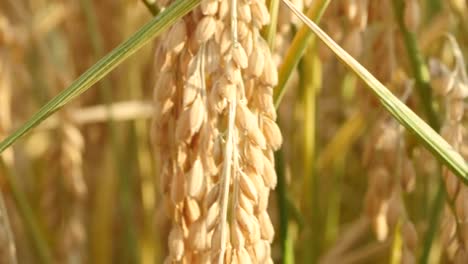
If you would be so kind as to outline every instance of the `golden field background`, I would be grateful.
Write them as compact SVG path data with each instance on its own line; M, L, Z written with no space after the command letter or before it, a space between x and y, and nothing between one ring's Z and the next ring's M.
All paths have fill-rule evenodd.
M277 109L283 144L275 154L278 183L269 198L269 212L275 231L271 254L276 263L468 263L468 189L461 180L436 160L424 145L394 119L358 77L341 63L330 50L317 39L310 37L302 43L307 48L291 75L285 77L281 69L294 51L294 38L301 34L302 22L280 3L272 55L287 89ZM153 122L155 114L153 96L157 74L155 48L164 38L160 37L136 53L88 91L43 122L0 156L0 188L3 199L0 209L0 263L162 263L167 254L170 223L166 215L157 160L162 153L155 151ZM331 0L295 0L294 4L304 10L326 8L319 26L363 65L394 94L444 137L465 159L468 155L466 108L468 93L468 81L464 60L468 51L468 8L465 0ZM148 8L154 3L134 0L0 0L0 140L10 134L57 94L65 89L86 70L152 18Z

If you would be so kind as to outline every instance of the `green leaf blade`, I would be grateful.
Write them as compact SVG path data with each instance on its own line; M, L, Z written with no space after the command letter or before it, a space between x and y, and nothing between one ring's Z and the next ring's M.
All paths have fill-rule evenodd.
M382 104L399 122L416 136L434 155L438 159L442 162L466 184L468 183L468 165L459 153L418 116L394 95L356 60L335 42L313 22L303 14L295 8L293 4L287 0L282 1L313 31L338 57L345 64L366 83L369 88L376 94Z
M178 0L171 5L156 17L146 24L138 31L128 39L117 47L86 71L67 88L46 104L18 129L6 138L0 144L0 154L6 149L48 117L65 105L73 99L87 90L93 85L99 81L126 59L136 52L154 38L163 32L200 3L200 0Z

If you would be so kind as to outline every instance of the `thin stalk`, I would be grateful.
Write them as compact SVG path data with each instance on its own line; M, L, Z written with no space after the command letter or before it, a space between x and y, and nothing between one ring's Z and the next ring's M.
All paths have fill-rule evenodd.
M291 198L286 195L286 197L284 198L288 207L288 209L287 209L289 214L288 216L292 221L290 222L295 222L300 230L304 228L305 224L305 221L303 217L301 212L300 212L299 208L297 208ZM283 175L284 177L284 172Z
M135 201L134 200L134 195L133 191L135 186L134 185L135 174L130 164L134 165L136 162L134 153L136 153L136 144L132 144L123 150L122 148L118 154L120 162L118 166L119 182L119 197L120 207L122 218L121 220L123 225L123 234L120 243L125 250L122 250L121 255L122 261L126 263L140 263L139 247L137 237L137 233L135 229L136 225L134 220L135 218L133 214ZM129 131L131 136L130 142L135 142L136 140L133 131L133 127L129 127Z
M140 247L141 263L153 263L160 254L158 246L158 242L155 235L155 230L153 222L153 216L155 212L155 185L154 178L152 177L154 169L149 146L146 141L148 134L147 121L140 118L134 118L132 132L135 136L138 173L140 177L141 198L143 211L143 236ZM136 89L130 89L130 97L137 102L141 102L143 94L143 84L139 74L142 65L138 57L129 60L127 84L128 88L132 86ZM150 13L154 16L158 15L160 11L156 4L156 1L142 0ZM151 117L152 111L147 117ZM152 109L151 103L148 107Z
M300 30L296 34L289 48L279 69L279 81L277 86L274 91L274 97L275 107L278 108L281 101L286 91L286 85L294 69L298 64L306 49L309 45L311 40L312 40L313 34L308 30L307 26L302 26ZM322 16L331 1L332 0L319 0L315 1L314 0L312 5L307 12L306 15L314 21L319 23Z
M294 248L294 241L295 241L293 236L291 233L293 232L288 232L288 236L286 237L284 253L284 259L285 263L289 264L293 264L295 263ZM291 229L290 224L288 224L288 229Z
M15 177L12 177L12 172L10 168L0 158L0 171L4 171L4 178L6 182L8 187L11 189L12 195L18 208L18 212L21 214L21 218L25 221L26 228L31 236L39 258L40 263L46 264L50 264L54 263L52 255L47 241L44 232L39 223L35 214L30 206L25 194L19 187Z
M327 198L328 203L327 207L326 218L326 223L324 233L324 237L326 245L327 246L334 244L338 236L339 227L340 221L340 207L342 196L342 189L343 185L342 182L345 170L346 152L335 160L334 164L332 181L330 186L334 186L331 189Z
M199 4L200 0L178 0L171 5L156 17L146 24L129 38L112 51L90 68L77 79L66 89L46 104L24 124L0 143L0 154L20 138L70 101L87 90L94 84L100 80L121 63L149 42L155 37L159 35Z
M132 220L131 213L132 212L131 203L128 201L131 197L131 190L129 189L128 172L124 166L123 157L120 153L118 135L115 122L110 114L112 100L112 85L108 77L99 82L99 90L101 99L104 103L108 117L106 124L110 134L110 140L112 159L112 163L116 168L121 183L119 188L122 208L123 212L123 219L126 224L127 230L125 240L126 245L124 247L129 253L130 256L137 256L137 247L135 239L130 239L135 232L134 229L134 225L131 224ZM104 53L104 41L100 33L95 10L91 0L80 0L84 12L94 54L95 57L100 58ZM103 183L107 180L101 178L100 182L98 182L98 191L107 186ZM113 234L110 232L100 239L112 241ZM107 225L113 225L110 221Z
M0 257L1 260L11 264L15 264L19 262L17 262L16 252L16 248L13 234L10 223L9 216L7 210L2 193L0 191L0 223L2 223L0 227L1 231L4 236L2 239L2 245L7 247L0 250L4 251ZM0 163L2 162L0 157Z
M440 177L440 182L438 188L437 193L432 204L431 212L429 216L429 228L426 232L424 238L423 250L420 258L419 263L424 264L428 263L431 250L433 242L435 238L439 225L440 220L440 216L442 211L445 199L445 190L444 185Z
M154 220L156 196L156 190L153 165L150 147L147 141L149 137L149 129L146 120L137 119L133 123L133 128L136 138L136 152L138 172L140 180L141 198L141 204L143 212L142 229L142 236L140 246L141 263L144 264L154 263L156 260L156 256L160 256L159 244L156 238ZM141 98L141 94L135 97ZM140 77L135 74L135 78Z
M118 187L117 178L113 176L117 173L117 171L110 158L112 154L110 148L104 149L103 165L99 170L97 175L99 175L99 183L107 187L99 189L95 194L92 211L90 217L89 237L92 237L89 256L93 263L104 263L102 264L112 263L112 240L110 240L109 235L112 231L113 226L108 224L112 222L112 218L115 212L115 208L117 204L115 194Z
M413 133L428 150L448 167L464 184L468 183L468 165L459 153L428 125L392 93L364 67L334 41L313 22L303 14L288 0L282 0L337 56L344 63L364 81L369 89L379 98L380 102L393 117L407 129Z
M408 57L410 61L411 66L415 80L415 84L420 100L421 107L424 111L430 125L434 130L439 130L440 126L438 118L432 106L432 90L430 84L430 76L428 67L425 63L417 42L417 36L406 27L403 15L405 6L405 2L402 0L393 0L394 13L401 32L403 35Z
M389 263L392 264L397 264L402 262L402 251L403 243L402 232L401 225L402 227L401 219L398 219L397 223L394 230L394 234L391 249L391 254Z
M104 52L104 47L103 40L99 31L99 27L97 21L93 4L92 4L91 0L80 0L80 1L85 18L93 52L95 56L101 56ZM110 84L108 79L104 79L101 83L101 89L107 91L105 92L110 92Z
M321 211L318 191L320 188L316 171L316 132L317 94L322 84L322 70L321 65L316 48L316 42L314 38L309 44L309 47L301 62L300 73L300 83L303 88L303 102L304 122L302 147L303 151L303 180L302 191L303 195L301 200L302 210L305 214L306 221L310 224L310 232L307 232L306 239L308 245L310 245L305 252L303 262L314 263L320 251L321 239L322 238L320 234L322 230L318 229L320 225L319 220Z
M424 61L423 56L419 48L416 34L408 29L404 21L404 14L405 2L402 0L393 0L393 7L396 19L401 32L403 35L408 57L409 58L415 80L421 106L422 110L423 109L431 127L436 131L440 131L440 124L437 116L432 104L432 89L430 83L429 71L427 66ZM429 228L425 235L424 246L420 261L420 263L427 263L429 255L438 225L443 203L445 199L444 185L442 181L438 181L438 190L430 211ZM428 0L428 6L432 12L431 15L440 9L440 3L436 0ZM441 174L439 170L438 176L441 178Z
M442 10L441 0L426 0L427 10L427 18L428 20L432 18L438 13Z
M266 39L269 47L271 51L273 51L275 46L275 42L277 29L278 16L279 6L280 0L270 0L269 6L270 22L270 23L266 29Z
M275 167L277 175L278 181L277 188L276 188L278 208L279 222L279 241L282 254L280 263L286 264L290 264L294 263L294 254L293 249L291 246L289 224L289 208L287 196L287 192L285 175L284 158L283 150L281 149L275 153Z
M158 262L157 258L161 259L161 246L156 235L156 229L154 223L154 219L156 199L156 190L154 172L150 146L148 143L149 135L149 129L146 119L137 118L132 121L132 129L131 134L133 135L131 145L135 145L135 153L129 153L136 158L136 173L139 180L139 184L141 192L142 224L139 251L141 264L148 264ZM137 102L142 102L144 99L144 87L142 77L140 73L143 71L144 63L143 58L147 57L152 50L148 50L142 54L128 60L128 68L124 69L127 74L123 85L127 87L133 87L133 89L129 89L129 97ZM131 30L130 26L135 25L133 15L128 15L125 26L127 32ZM153 112L151 111L149 117L151 117ZM150 103L151 110L153 105Z

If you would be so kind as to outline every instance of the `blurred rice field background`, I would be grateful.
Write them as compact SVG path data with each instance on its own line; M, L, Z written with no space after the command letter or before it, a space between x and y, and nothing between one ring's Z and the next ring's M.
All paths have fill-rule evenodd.
M269 28L274 28L272 56L279 71L279 83L285 87L284 96L275 95L279 125L284 141L275 155L278 184L270 194L268 212L276 231L270 252L274 263L468 263L468 189L458 177L445 167L409 132L383 108L378 98L319 40L309 35L298 44L293 41L303 30L303 23L281 2L275 27L264 27L262 34L267 37ZM153 90L158 76L156 49L164 38L160 37L145 46L81 96L69 103L0 155L0 190L3 197L0 203L0 263L162 263L169 252L168 239L171 223L167 216L160 178L159 152L155 150ZM307 10L325 10L318 25L356 59L394 94L444 137L465 159L468 155L467 105L468 87L465 59L468 53L468 3L464 0L293 0L294 5L310 15ZM4 139L102 57L129 37L172 1L110 0L0 0L0 139ZM306 51L286 78L282 67L294 48L302 45Z

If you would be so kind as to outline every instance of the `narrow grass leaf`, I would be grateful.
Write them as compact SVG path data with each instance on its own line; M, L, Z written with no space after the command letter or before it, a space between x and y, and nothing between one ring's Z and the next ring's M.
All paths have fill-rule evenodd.
M418 137L425 146L441 161L457 175L465 184L468 183L468 165L458 152L453 149L447 142L428 125L394 95L356 60L343 49L335 42L313 22L301 12L288 0L282 0L312 31L348 66L348 67L359 76L378 97L383 106L403 125Z
M0 143L0 153L1 153L33 128L73 99L90 88L94 84L106 76L112 70L155 37L159 35L199 4L200 0L178 0L149 22L127 40L113 50L89 69L77 79L66 89L59 94L46 104L22 126Z

